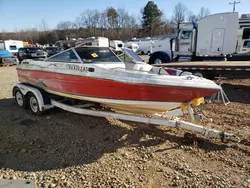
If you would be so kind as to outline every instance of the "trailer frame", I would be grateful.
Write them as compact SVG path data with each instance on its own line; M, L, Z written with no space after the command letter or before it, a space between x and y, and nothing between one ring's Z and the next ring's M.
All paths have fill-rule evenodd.
M153 66L165 68L171 68L179 70L186 71L193 73L193 75L210 79L214 79L216 77L221 77L219 76L228 77L242 77L246 78L250 77L250 61L203 61L197 62L199 61L195 62L177 62L173 63L155 64Z
M236 142L240 142L240 138L231 133L226 132L213 129L211 127L212 120L205 117L201 114L195 114L190 102L187 105L188 109L183 109L179 108L162 114L157 114L152 117L144 117L136 115L130 115L113 112L107 111L88 109L86 108L93 106L94 104L90 102L86 102L85 104L81 105L69 105L64 102L71 99L66 99L56 100L58 99L47 97L50 95L45 91L40 89L33 86L21 83L17 83L13 88L13 95L17 102L18 106L23 107L23 105L20 105L17 98L21 96L23 97L22 99L23 103L30 103L25 107L29 106L30 110L35 114L39 114L52 108L57 107L66 111L79 114L98 117L111 118L117 119L148 124L161 125L178 128L184 129L188 131L192 131L198 133L202 135L206 138L214 138L219 139L223 142L230 142L228 141ZM194 123L204 119L210 120L207 127L202 126ZM187 114L193 123L186 122L179 119L179 116L183 116ZM33 108L32 105L34 105L38 108ZM36 99L36 102L33 101Z

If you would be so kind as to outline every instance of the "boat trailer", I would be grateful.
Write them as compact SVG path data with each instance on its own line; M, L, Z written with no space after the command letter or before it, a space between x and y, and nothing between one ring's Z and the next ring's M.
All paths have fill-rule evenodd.
M180 108L167 112L163 114L157 114L152 117L145 117L134 115L121 114L119 113L104 111L90 109L86 109L94 105L91 103L86 103L82 105L70 105L65 103L65 100L57 100L53 98L49 98L49 102L46 103L46 99L48 102L48 99L45 98L46 92L42 90L29 85L18 83L13 88L13 95L19 107L28 108L35 114L39 114L44 111L57 107L66 111L84 115L100 117L111 118L122 120L137 122L148 124L161 125L172 127L179 128L198 133L202 135L206 138L214 138L219 139L223 142L230 142L228 141L236 142L240 142L240 138L233 134L222 131L216 130L211 128L212 120L207 118L201 114L195 114L191 105L191 103L188 103L185 109ZM178 116L188 115L190 120L196 123L191 123L180 120ZM209 122L207 127L196 124L200 122L205 119L209 121Z

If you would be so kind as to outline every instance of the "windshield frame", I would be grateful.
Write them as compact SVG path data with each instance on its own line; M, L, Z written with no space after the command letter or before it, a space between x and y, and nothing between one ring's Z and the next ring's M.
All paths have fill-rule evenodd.
M95 64L96 63L124 63L126 64L128 62L125 62L122 60L120 58L110 47L104 47L103 48L107 48L110 52L111 53L120 61L118 62L98 61L88 62L83 60L78 53L77 54L76 48L101 48L103 47L98 46L82 46L80 47L73 47L66 50L64 50L45 59L43 60L45 61L49 61L54 57L62 53L66 52L70 50L72 50L78 59L79 61L78 63L84 64L84 63L88 64L91 63ZM122 48L123 53L127 55L132 61L132 63L137 64L146 64L132 49L126 48ZM136 55L141 61L137 61L128 51L129 51Z
M132 49L126 48L122 48L123 52L128 56L130 57L133 62L133 63L138 64L146 64L143 59L138 56ZM137 61L128 51L130 51L138 57L141 61Z
M103 63L110 63L108 62L104 62L106 61L100 62L94 62L88 63L90 62L84 62L83 58L82 60L81 58L75 49L78 48L102 48L99 46L82 46L78 47L73 47L66 50L61 51L58 53L44 59L45 60L42 60L47 62L54 57L62 53L72 50L78 59L80 61L77 63L84 64L90 64L94 63L92 64ZM110 47L104 47L108 49L109 49L112 54L120 61L118 62L115 63L126 63L120 59L113 51Z
M43 61L47 62L52 61L49 59L53 59L53 57L57 56L68 51L72 50L74 54L75 54L79 61L78 64L81 63L79 64L83 64L83 62L81 58L80 58L78 54L75 50L74 47L72 48L70 48L66 50L60 51L60 52L53 55L44 59ZM61 63L63 63L62 61Z
M78 58L84 63L87 64L93 64L91 63L95 64L102 63L104 64L109 63L124 63L114 52L110 47L106 47L94 46L80 46L78 47L74 47L73 49ZM93 48L104 48L110 51L108 52L110 53L119 61L104 61L106 60L100 61L102 60L98 61L91 61L93 62L84 61L84 59L82 59L76 50L78 48L90 48L88 49Z

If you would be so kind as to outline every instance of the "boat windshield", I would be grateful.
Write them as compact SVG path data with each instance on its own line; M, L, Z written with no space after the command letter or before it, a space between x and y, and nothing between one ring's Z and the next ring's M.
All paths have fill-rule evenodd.
M130 56L137 62L144 63L144 61L131 49L124 48L124 51Z
M75 50L79 56L84 62L85 63L103 62L121 62L117 56L107 47L76 47Z

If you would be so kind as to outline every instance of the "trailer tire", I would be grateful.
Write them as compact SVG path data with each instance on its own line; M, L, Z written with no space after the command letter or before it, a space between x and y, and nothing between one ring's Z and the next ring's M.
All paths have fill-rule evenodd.
M28 105L27 96L23 95L21 91L18 87L14 87L13 90L13 94L16 102L18 106L24 109L28 109Z
M36 97L33 93L29 93L28 96L28 101L29 107L32 113L36 115L40 115L42 114L42 110L41 112L40 107L38 101Z
M155 64L169 63L170 61L170 57L169 59L168 55L160 54L155 54L151 56L150 55L149 63L150 65Z

